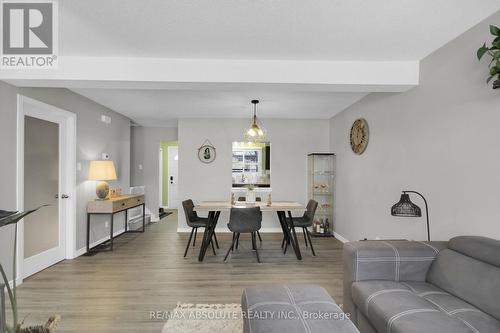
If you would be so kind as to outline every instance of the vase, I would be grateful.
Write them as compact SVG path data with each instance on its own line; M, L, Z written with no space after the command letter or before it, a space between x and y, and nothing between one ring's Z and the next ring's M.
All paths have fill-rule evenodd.
M246 202L249 203L253 203L251 204L255 203L256 199L256 196L254 191L252 190L248 190L246 196Z
M493 89L497 89L500 88L500 79L497 79L497 80L493 82Z
M0 332L5 332L6 319L5 316L5 295L4 293L5 289L5 285L0 283Z

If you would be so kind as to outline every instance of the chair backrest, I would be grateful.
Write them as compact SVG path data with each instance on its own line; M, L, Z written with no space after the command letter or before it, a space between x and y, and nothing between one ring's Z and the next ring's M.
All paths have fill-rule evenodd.
M187 226L191 226L191 224L193 221L194 223L197 218L198 217L196 212L194 210L194 204L192 200L190 199L183 201L182 204L185 214L187 224L189 225Z
M257 231L261 229L262 215L260 207L256 207L244 208L231 208L229 222L228 227L232 232L241 233L246 233L253 232Z
M314 216L318 206L318 202L314 200L310 199L306 207L306 211L304 214L303 218L306 219L312 223L314 219Z

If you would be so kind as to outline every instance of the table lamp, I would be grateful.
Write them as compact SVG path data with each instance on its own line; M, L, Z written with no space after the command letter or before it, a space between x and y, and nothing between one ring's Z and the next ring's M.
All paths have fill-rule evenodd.
M95 161L90 161L89 168L88 180L94 180L99 182L96 185L96 193L99 200L106 200L109 193L109 186L106 180L116 180L117 178L115 168L113 161L109 160L93 160Z
M421 217L422 213L420 207L413 203L410 199L408 193L418 194L423 200L425 205L426 212L427 226L427 237L429 242L430 240L429 215L428 210L428 206L427 202L425 198L421 193L414 191L402 191L401 197L399 202L393 205L391 209L391 215L401 217Z

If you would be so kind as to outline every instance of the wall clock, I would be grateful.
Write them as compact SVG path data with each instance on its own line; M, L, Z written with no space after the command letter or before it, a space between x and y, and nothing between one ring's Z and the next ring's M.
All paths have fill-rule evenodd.
M215 148L208 139L199 147L198 152L198 157L201 162L206 163L206 164L211 163L215 160L216 156L216 150Z
M351 128L350 135L350 141L351 147L354 153L361 155L365 150L368 144L369 137L369 133L368 124L366 120L362 118L358 118L360 119L355 120Z

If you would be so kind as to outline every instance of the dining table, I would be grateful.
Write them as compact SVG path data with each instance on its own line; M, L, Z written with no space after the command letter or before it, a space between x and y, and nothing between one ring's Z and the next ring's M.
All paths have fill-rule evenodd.
M233 203L229 201L202 201L194 205L194 211L199 212L208 212L208 222L204 232L198 259L200 262L204 260L205 255L209 247L219 219L221 212L228 211L232 209L256 207L260 207L262 212L272 212L277 214L278 218L286 243L291 245L298 260L302 260L302 256L300 250L297 235L293 226L293 217L292 212L297 212L304 213L306 209L305 205L297 202L289 201L274 201L270 204L265 202L258 202L252 203L244 201L240 201Z

